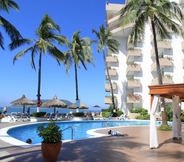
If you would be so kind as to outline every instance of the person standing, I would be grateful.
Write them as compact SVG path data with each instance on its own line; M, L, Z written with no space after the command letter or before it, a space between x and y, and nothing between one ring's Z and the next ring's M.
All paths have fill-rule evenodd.
M4 117L7 112L8 110L8 107L6 105L3 109L3 111Z

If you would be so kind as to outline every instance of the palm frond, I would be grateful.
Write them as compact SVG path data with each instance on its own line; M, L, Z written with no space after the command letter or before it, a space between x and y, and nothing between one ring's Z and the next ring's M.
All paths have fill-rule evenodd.
M13 50L23 45L28 44L28 45L34 42L34 40L25 38L23 39L16 40L10 43L9 45L9 49L12 50Z
M16 55L15 55L13 59L13 63L14 65L15 61L21 57L23 57L25 54L26 53L32 50L33 47L28 47L30 48L27 48L24 50L20 52Z
M22 39L22 37L18 30L10 23L5 19L1 16L0 15L1 26L3 27L10 38L11 40L12 41L20 39Z
M15 10L19 10L19 7L17 3L12 0L0 0L0 10L7 11L5 12L9 13L9 9L11 8Z

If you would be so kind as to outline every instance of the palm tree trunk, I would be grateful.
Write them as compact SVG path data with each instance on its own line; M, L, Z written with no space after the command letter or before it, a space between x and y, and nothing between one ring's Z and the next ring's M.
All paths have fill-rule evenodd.
M37 97L37 101L39 101L41 96L40 92L41 86L41 66L42 56L42 52L40 51L39 59L39 63L38 76L38 88ZM39 112L39 106L36 107L38 107L37 112Z
M158 54L158 50L156 36L156 34L155 27L153 19L151 22L153 34L154 40L155 56L156 60L157 74L158 78L158 82L161 86L163 84L162 79L161 71L160 66L159 58ZM161 99L162 104L161 104L164 109L162 112L162 123L163 125L167 125L167 120L166 111L165 100L162 96Z
M113 109L114 111L116 109L115 105L114 96L112 82L109 74L109 70L107 65L105 52L103 50L103 57L106 69L107 73L107 76L109 81L111 92L112 98L111 96Z
M77 105L77 102L79 102L78 89L78 79L77 72L77 68L76 64L74 65L75 69L75 76L76 90L76 107L79 108L79 105Z

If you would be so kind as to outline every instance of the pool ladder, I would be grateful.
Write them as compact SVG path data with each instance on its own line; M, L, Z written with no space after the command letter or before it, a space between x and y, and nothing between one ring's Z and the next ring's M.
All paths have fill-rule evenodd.
M71 135L71 139L73 140L73 128L70 126L62 130L62 132L70 128L71 128L71 133L72 131Z

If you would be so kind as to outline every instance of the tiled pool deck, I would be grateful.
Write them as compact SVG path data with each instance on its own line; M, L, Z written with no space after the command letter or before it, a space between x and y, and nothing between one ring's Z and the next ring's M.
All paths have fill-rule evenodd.
M69 161L78 162L145 162L180 162L184 161L184 132L181 139L172 139L172 132L158 131L159 148L155 149L149 149L149 127L145 126L143 127L125 127L113 128L114 131L118 130L119 132L128 134L130 136L122 137L114 137L108 136L96 138L81 140L74 141L63 143L58 159L58 162L71 162ZM40 148L40 146L25 148L13 146L0 140L0 162L42 162L43 160ZM0 129L4 127L9 126L13 124L21 124L19 123L0 123ZM98 130L97 132L106 134L108 127L107 130Z

